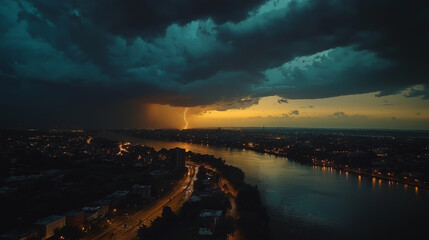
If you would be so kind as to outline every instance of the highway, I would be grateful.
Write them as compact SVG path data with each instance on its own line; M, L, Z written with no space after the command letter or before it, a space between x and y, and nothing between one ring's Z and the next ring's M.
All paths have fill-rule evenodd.
M101 233L97 235L86 236L83 240L127 240L136 239L139 227L143 224L149 226L156 217L161 216L163 208L167 206L171 207L173 211L177 212L185 202L189 199L192 194L194 181L196 180L196 176L198 169L197 167L187 165L188 172L176 185L171 192L162 197L155 202L143 209L130 215L119 218L113 219L110 226Z

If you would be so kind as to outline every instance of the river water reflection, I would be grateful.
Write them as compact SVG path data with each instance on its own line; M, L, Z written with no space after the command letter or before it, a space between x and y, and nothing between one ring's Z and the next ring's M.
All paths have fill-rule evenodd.
M313 167L300 164L284 158L247 150L214 147L206 145L150 140L138 140L129 138L128 141L139 142L157 149L180 147L197 153L210 154L223 159L229 164L241 168L246 174L245 182L258 186L264 203L268 210L271 220L271 234L273 239L376 239L408 239L418 236L427 236L427 231L429 220L429 191L387 181L340 171L331 168Z

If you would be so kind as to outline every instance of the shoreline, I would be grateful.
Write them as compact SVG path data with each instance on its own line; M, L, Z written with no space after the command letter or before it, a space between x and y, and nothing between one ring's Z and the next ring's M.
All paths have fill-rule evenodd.
M207 144L210 146L223 147L227 148L242 149L253 151L262 154L269 154L273 156L286 158L290 160L307 166L326 167L328 168L331 167L334 169L353 173L354 174L368 176L375 178L394 182L402 184L405 186L411 185L412 186L424 189L429 190L429 183L425 183L412 181L405 181L402 179L387 176L383 175L375 174L361 170L342 167L335 165L325 164L307 164L295 159L289 158L281 154L272 153L272 152L258 150L250 148L244 148L230 147L223 145L217 145ZM198 143L187 141L176 141L178 142L182 142L190 144L206 144L204 143ZM150 140L159 140L168 142L170 140L154 139Z
M301 161L295 159L289 158L288 157L281 154L277 154L265 151L259 151L254 149L244 148L243 149L249 150L263 154L269 154L273 156L287 158L287 159L310 167L310 166L323 167L335 169L341 171L351 172L352 173L361 176L359 175L369 176L373 178L385 180L394 182L402 184L405 186L409 185L424 189L429 190L429 184L427 183L423 183L419 181L418 182L414 181L406 181L398 178L392 177L387 176L379 174L375 174L365 171L343 167L338 166L333 164L324 164L320 163L312 164L306 164Z
M356 169L342 167L335 165L318 163L314 164L307 164L299 160L293 159L288 157L281 154L273 153L268 151L264 151L250 148L237 147L233 147L222 145L203 143L194 142L188 141L168 140L152 138L144 138L133 136L126 136L128 137L132 137L136 139L147 140L163 141L168 142L179 142L191 144L206 144L210 146L229 148L237 149L243 149L253 151L262 154L269 154L273 156L286 158L292 161L308 166L327 167L327 168L331 167L334 169L354 173L352 174L362 175L384 180L395 182L400 184L413 186L424 189L429 190L429 183L410 181L405 181L401 179L378 174L374 174L369 172Z

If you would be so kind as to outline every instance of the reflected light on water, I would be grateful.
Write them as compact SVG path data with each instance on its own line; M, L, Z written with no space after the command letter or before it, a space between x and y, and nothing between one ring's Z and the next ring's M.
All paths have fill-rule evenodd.
M286 164L287 159L280 157L276 158L244 149L217 148L204 145L188 144L172 142L145 141L159 149L163 147L168 149L178 147L198 153L212 154L218 157L222 157L227 163L242 169L246 175L245 181L250 184L257 185L261 190L261 196L272 218L273 234L273 239L284 239L289 230L284 227L298 222L303 225L293 225L297 232L309 232L309 239L333 239L326 236L319 236L319 228L309 230L307 226L315 226L323 222L323 227L334 233L340 232L351 236L356 233L356 239L365 239L373 234L375 224L380 231L385 232L394 238L397 233L411 232L412 227L420 227L418 219L423 217L429 209L427 202L427 193L425 189L419 189L414 186L408 190L406 185L401 189L400 183L396 183L397 187L383 187L381 179L374 176L367 177L373 188L358 174L349 174L347 170L337 170L340 176L344 173L345 177L332 177L331 174L326 174L326 170L332 171L330 167L316 166L308 167L292 161ZM384 179L390 186L394 186L395 182ZM357 204L358 208L349 206ZM354 193L359 188L359 194ZM360 231L355 231L358 226ZM359 187L355 185L359 181ZM299 239L307 239L303 237Z
M358 183L359 189L361 186L362 179L361 175L358 175Z

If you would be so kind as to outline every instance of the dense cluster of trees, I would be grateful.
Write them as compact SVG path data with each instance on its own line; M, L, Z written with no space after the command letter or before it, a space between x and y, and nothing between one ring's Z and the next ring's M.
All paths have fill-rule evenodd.
M194 191L199 191L203 190L204 186L203 185L203 181L206 177L207 176L206 169L202 166L200 166L198 170L197 177L196 175L197 179L194 183Z
M197 154L190 151L187 153L190 160L197 163L210 165L212 167L218 170L222 176L223 177L227 179L232 185L238 189L245 185L245 184L244 180L245 176L244 172L239 168L229 165L227 165L225 161L220 158L215 158L214 156L205 154Z
M212 167L218 170L222 176L230 182L232 186L238 190L238 194L235 202L238 210L239 218L236 224L245 238L250 240L255 239L269 239L269 217L266 209L263 205L257 186L252 186L244 182L245 174L241 169L227 164L220 158L216 158L210 155L205 155L188 152L189 156L189 159L198 163L210 165Z
M237 209L240 217L238 220L237 225L246 239L268 239L268 227L269 217L266 210L261 201L260 194L256 186L253 186L246 184L239 191L236 200Z
M149 228L144 225L139 229L138 234L141 239L174 239L180 229L179 226L180 226L179 217L174 213L170 207L164 207L163 209L162 216L155 219Z
M193 205L188 203L184 205L179 214L175 214L170 207L164 207L162 216L155 219L152 223L150 227L144 225L139 229L138 234L139 239L150 240L167 240L174 239L179 240L198 239L198 222L197 220L200 208L195 209ZM217 225L213 236L210 237L213 239L225 239L227 235L234 231L234 219L228 216L224 216Z

